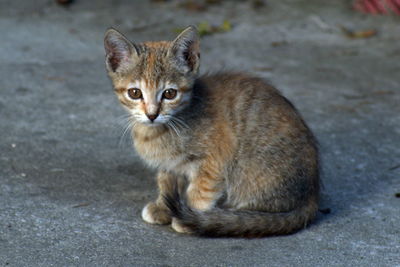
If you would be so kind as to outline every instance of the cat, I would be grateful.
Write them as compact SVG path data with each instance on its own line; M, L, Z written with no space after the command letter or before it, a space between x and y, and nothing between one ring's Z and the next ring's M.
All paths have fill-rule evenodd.
M174 41L146 42L139 44L132 43L115 29L109 29L105 35L106 67L117 97L130 116L134 146L140 157L149 165L158 170L157 179L159 195L156 200L147 204L142 211L143 220L152 224L170 224L176 232L208 236L256 237L289 234L304 228L315 218L318 207L319 189L319 162L317 142L294 106L273 87L259 78L239 72L223 72L212 75L199 76L200 44L197 29L190 25Z

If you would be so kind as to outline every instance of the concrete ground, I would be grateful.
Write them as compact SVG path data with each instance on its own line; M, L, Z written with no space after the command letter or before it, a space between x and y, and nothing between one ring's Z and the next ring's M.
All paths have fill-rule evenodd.
M210 6L207 11L193 12L177 7L177 2L156 3L147 1L107 0L76 1L69 8L60 7L51 0L25 1L1 0L0 8L0 266L400 266L400 198L395 195L400 192L400 19L391 17L375 17L352 13L346 0L331 1L327 0L269 1L265 7L254 9L248 1L226 1L222 4ZM102 38L107 27L114 26L134 41L174 39L174 29L205 21L220 25L227 18L233 25L232 31L206 36L202 40L202 71L224 69L245 70L268 79L284 93L299 109L319 140L321 146L323 190L321 208L331 208L331 214L319 214L316 222L308 228L293 235L258 239L202 238L177 234L167 227L147 225L140 218L141 208L156 195L154 172L142 164L135 154L127 137L122 138L124 112L118 103L105 72ZM376 29L378 34L370 38L350 39L340 29L340 25L354 31Z

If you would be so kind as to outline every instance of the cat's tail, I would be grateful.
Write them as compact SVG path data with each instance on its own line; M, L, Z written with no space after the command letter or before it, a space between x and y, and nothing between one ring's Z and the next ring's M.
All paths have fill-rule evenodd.
M203 236L217 236L248 237L246 238L289 234L306 227L314 218L318 209L317 201L309 201L309 203L303 206L288 212L272 213L257 211L235 210L216 208L205 211L199 211L188 206L186 199L183 195L181 196L176 186L170 193L164 196L164 200L171 213L172 217L177 219L179 224L193 233Z

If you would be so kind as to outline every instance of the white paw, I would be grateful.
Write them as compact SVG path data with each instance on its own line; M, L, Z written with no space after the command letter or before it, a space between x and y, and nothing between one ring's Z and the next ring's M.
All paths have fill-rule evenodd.
M154 224L156 223L154 219L150 213L148 208L151 203L148 203L143 209L141 215L143 220L147 222L147 223Z
M193 232L189 229L190 228L184 226L180 224L176 218L173 218L172 221L171 226L175 231L179 233L183 233L188 234Z

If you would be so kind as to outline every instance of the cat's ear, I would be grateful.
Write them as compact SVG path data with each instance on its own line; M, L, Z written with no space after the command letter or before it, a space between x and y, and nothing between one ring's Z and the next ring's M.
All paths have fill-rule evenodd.
M109 72L113 72L122 71L127 68L131 67L138 61L139 55L137 47L126 38L120 33L114 29L110 28L106 33L104 39L104 45L106 53L106 66Z
M169 54L179 70L184 73L190 73L197 74L199 68L200 58L200 43L198 33L196 27L192 26L189 26L173 41L170 49Z

